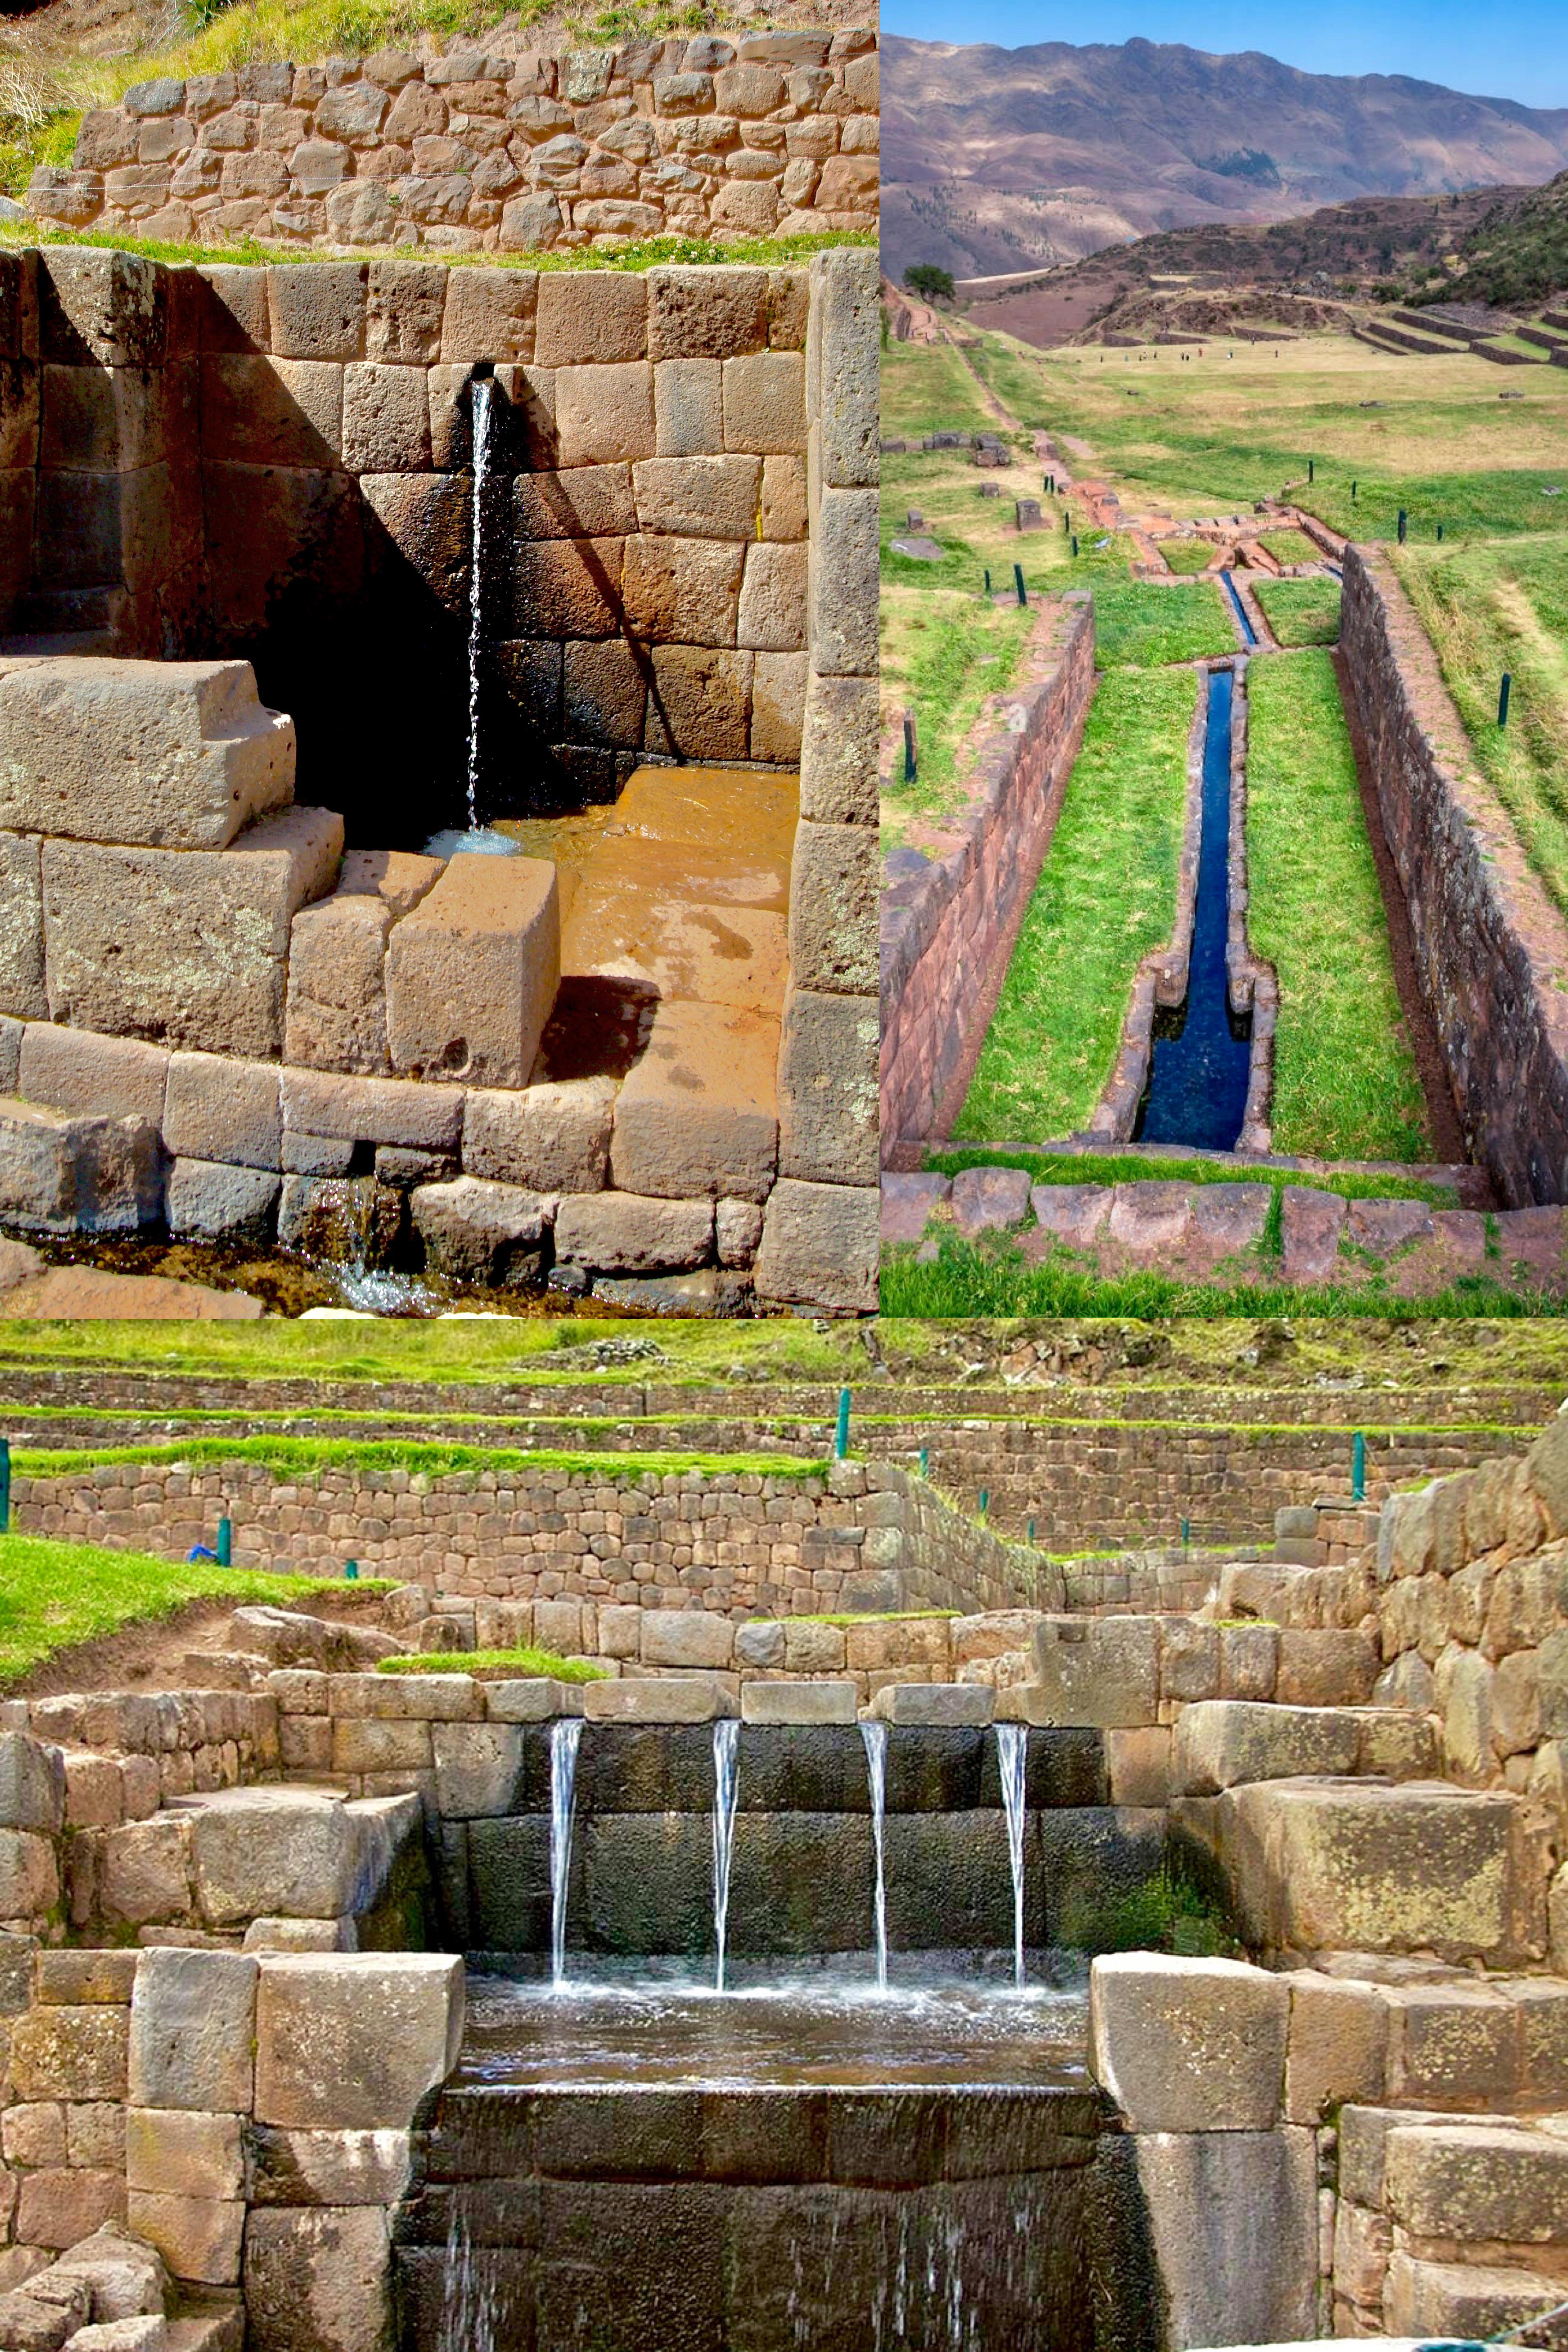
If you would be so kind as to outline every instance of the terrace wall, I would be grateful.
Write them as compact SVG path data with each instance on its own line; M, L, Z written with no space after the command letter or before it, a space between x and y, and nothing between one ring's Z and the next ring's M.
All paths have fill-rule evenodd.
M1049 846L1094 684L1094 624L1089 601L1070 594L1033 649L1034 680L986 707L996 730L980 748L966 782L967 810L952 825L958 845L913 879L899 881L883 893L881 913L881 1130L884 1157L901 1141L933 1136L942 1108L994 1008L1013 938Z
M416 247L436 252L531 251L669 235L722 240L875 226L879 188L878 60L872 29L642 40L618 48L558 54L458 50L437 58L391 49L307 66L265 62L181 81L164 77L132 87L120 105L84 115L70 168L40 167L27 193L33 217L78 229L176 242L277 241L306 247Z
M1383 821L1408 908L1419 982L1434 1022L1472 1154L1488 1168L1507 1206L1568 1200L1568 1006L1557 983L1568 961L1568 927L1531 871L1506 813L1481 775L1428 642L1384 551L1348 546L1344 557L1342 643L1345 669L1364 730Z

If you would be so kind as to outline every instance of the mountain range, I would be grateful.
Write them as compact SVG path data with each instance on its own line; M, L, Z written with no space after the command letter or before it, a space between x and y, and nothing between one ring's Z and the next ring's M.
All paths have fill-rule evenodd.
M1510 100L1465 95L1412 77L1311 75L1254 51L1226 58L1136 38L1120 46L1047 43L1018 48L918 41L885 33L882 41L882 257L890 275L917 261L935 263L961 277L990 277L1073 259L1148 233L1212 222L1281 220L1354 196L1439 194L1482 185L1542 184L1568 165L1568 109L1535 110Z

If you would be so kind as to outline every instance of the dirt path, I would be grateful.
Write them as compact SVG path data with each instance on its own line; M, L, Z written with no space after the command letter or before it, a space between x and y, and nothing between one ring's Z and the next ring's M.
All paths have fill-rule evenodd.
M229 1626L236 1606L256 1604L247 1601L203 1598L155 1621L127 1623L108 1635L61 1648L4 1690L6 1697L40 1697L83 1691L126 1691L210 1686L200 1675L187 1674L184 1662L189 1652L235 1648ZM376 1596L347 1588L342 1596L331 1592L304 1603L281 1596L276 1605L330 1619L362 1620L377 1611Z

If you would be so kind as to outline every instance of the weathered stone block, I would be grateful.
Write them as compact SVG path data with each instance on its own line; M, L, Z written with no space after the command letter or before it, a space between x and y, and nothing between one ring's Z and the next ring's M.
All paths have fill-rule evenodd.
M748 652L681 644L658 644L652 648L654 688L648 716L647 748L700 761L740 760L749 754L751 691L755 656Z
M737 615L737 642L742 647L774 653L796 651L805 648L807 572L805 545L755 541L746 551L746 564Z
M0 833L0 1010L19 1020L36 1019L47 1013L47 994L44 984L43 919L39 846L37 841Z
M565 466L647 459L654 457L657 443L652 368L642 361L623 363L575 366L557 377L555 425L561 463ZM556 283L553 274L542 282Z
M251 2105L258 1962L241 1953L167 1947L148 1951L140 1966L130 2011L130 2098L133 2106L229 2113L246 2112Z
M283 1052L290 1065L376 1075L388 1070L384 959L395 910L379 893L338 892L300 910L290 929Z
M1098 1620L1044 1618L1034 1636L1035 1685L1009 1696L1028 1699L1036 1709L1027 1719L1038 1722L1072 1723L1107 1727L1134 1727L1154 1723L1158 1714L1159 1626L1155 1618L1129 1617Z
M122 2180L114 2173L93 2168L59 2168L26 2174L20 2179L14 2225L22 2242L58 2251L66 2250L106 2223L122 2219L126 2197Z
M1169 2342L1190 2346L1239 2340L1260 2346L1303 2342L1313 2336L1317 2321L1319 2219L1312 2133L1285 2126L1268 2133L1226 2131L1143 2135L1136 2141L1136 2161L1166 2306Z
M1376 1990L1302 1969L1290 1972L1285 1980L1291 2000L1285 2082L1285 2113L1289 2122L1318 2126L1331 2110L1346 2103L1373 2100L1383 2095L1389 2036L1389 2011Z
M285 973L289 926L300 907L331 888L342 851L342 819L325 811L293 808L258 822L226 850L183 852L47 840L43 855L47 973L51 1019L72 1025L247 1057L275 1058L282 1050Z
M164 1115L168 1055L138 1040L102 1037L89 1032L65 1029L39 1021L24 1027L18 1061L18 1090L26 1099L66 1111L116 1118L137 1118L159 1127Z
M878 1718L895 1725L925 1727L984 1727L994 1718L997 1696L992 1686L973 1683L920 1683L893 1681L883 1684L871 1699L871 1713Z
M257 2205L354 2207L393 2205L400 2200L407 2185L411 2168L410 2133L397 2130L288 2131L258 2126L247 2136L252 2179L251 2200Z
M368 268L364 263L333 262L268 268L267 275L272 351L282 357L344 362L360 359L363 347ZM374 104L377 121L386 106L384 93L372 93L367 85L356 85L354 100ZM328 99L317 111L317 130L323 138L334 136ZM347 102L339 93L331 93L331 101L341 107Z
M406 2127L420 2099L449 2073L457 2059L464 2018L462 1961L433 1955L360 1954L270 1957L262 1961L257 2026L256 2116L258 2122L293 2128L366 2129Z
M636 639L660 644L679 641L702 646L734 646L736 639L736 616L745 551L738 542L658 535L646 531L626 541L623 572L623 602L626 625Z
M853 1725L858 1718L858 1687L853 1682L822 1681L809 1683L752 1682L742 1685L741 1712L742 1722L765 1724Z
M810 821L874 826L877 820L877 682L875 677L822 676L814 661L807 688L801 747L801 815Z
M282 1074L282 1105L287 1143L288 1135L392 1145L446 1153L457 1150L460 1140L465 1095L451 1085L424 1085L405 1079L380 1080L360 1076L339 1076L287 1068Z
M128 2011L117 2006L91 2004L79 2007L39 2006L18 2017L11 2032L11 2074L14 2093L20 2100L122 2100L126 2094L127 2072Z
M661 1609L642 1612L640 1633L640 1658L645 1664L673 1668L729 1668L733 1661L734 1630L727 1617L707 1610Z
M723 448L721 362L717 359L661 360L654 368L657 452L659 457L679 458L717 456Z
M589 273L545 273L537 281L534 357L541 366L579 369L586 365L641 360L647 351L647 278L633 272L596 271Z
M600 1077L561 1081L540 1081L517 1090L472 1089L467 1096L463 1132L463 1160L466 1173L543 1192L577 1192L600 1191L606 1181L615 1087L610 1079Z
M721 1006L664 999L657 1004L647 1045L624 1083L615 1107L610 1172L616 1185L626 1192L681 1198L710 1192L763 1201L770 1191L776 1163L778 1128L775 1081L778 1049L778 1025L763 1016Z
M201 2284L233 2285L239 2281L241 2252L247 2209L242 2200L132 2189L127 2198L127 2217L131 2229L161 2254L174 2276Z
M560 978L560 919L555 868L542 859L460 856L452 858L439 882L393 932L386 962L388 1045L397 1070L444 1078L470 1078L479 1085L521 1087L527 1082Z
M805 450L805 358L798 352L770 351L723 357L723 415L725 449L754 455L802 453Z
M645 531L711 540L746 541L755 538L761 461L751 456L706 454L666 456L662 454L632 467L638 526Z
M268 1170L279 1168L282 1125L279 1069L273 1065L242 1062L227 1056L176 1053L169 1056L163 1125L168 1150L178 1156Z
M428 472L432 465L427 381L425 367L374 363L350 366L344 371L342 444L344 464L354 473L391 474Z
M841 248L816 256L812 264L813 291L806 360L821 478L826 488L868 488L879 479L878 288L876 257L867 249Z
M879 1195L876 1187L833 1185L781 1178L769 1195L754 1273L759 1297L856 1312L875 1310L879 1242Z
M538 1194L518 1187L464 1175L452 1181L416 1187L409 1197L412 1219L424 1244L429 1270L459 1280L490 1286L524 1286L541 1278L548 1252L547 1206Z
M555 1248L558 1260L569 1260L605 1273L681 1271L705 1263L712 1251L713 1209L710 1202L655 1199L616 1191L562 1199L555 1221Z
M172 1235L264 1245L271 1237L283 1179L274 1171L180 1158L170 1167L166 1191L168 1225Z
M445 362L471 362L475 361L527 362L533 359L538 276L531 270L467 268L449 270L442 323L439 359Z
M391 2254L386 2210L369 2205L351 2208L258 2209L251 2214L245 2246L244 2282L248 2342L256 2352L390 2352L394 2338Z
M812 546L808 635L815 669L826 675L875 677L878 664L876 625L879 548L877 493L869 490L830 489L823 491Z
M59 1749L21 1731L0 1732L0 1826L8 1830L58 1834L64 1828L66 1792L65 1763Z
M216 2114L175 2109L131 2107L126 2115L125 2176L129 2189L181 2197L237 2200L245 2195L245 2167L238 2113Z
M1232 1960L1166 1958L1141 1953L1111 1955L1094 1960L1090 1982L1091 2066L1133 2130L1142 2132L1265 2131L1278 2123L1283 2093L1289 2000L1288 1979Z
M512 1813L516 1810L523 1757L521 1724L503 1721L433 1725L430 1736L437 1807L444 1821Z
M47 1836L31 1832L0 1829L0 1917L15 1921L45 1917L59 1901L60 1888L53 1843Z
M1186 1705L1175 1725L1173 1783L1177 1792L1205 1796L1240 1783L1315 1774L1345 1775L1357 1770L1362 1734L1355 1717L1343 1709L1294 1707L1216 1698Z
M792 868L790 921L791 971L798 988L869 997L877 992L878 927L875 912L878 888L878 835L873 828L857 825L828 825L803 820L796 830Z
M89 841L188 849L224 850L246 825L292 798L295 756L294 722L258 703L252 667L246 661L159 662L69 656L41 663L0 666L0 827Z
M614 1679L583 1685L584 1716L588 1721L626 1721L654 1724L705 1723L731 1711L726 1705L722 1688L715 1676L693 1672L678 1679Z
M1389 2132L1384 2153L1384 2193L1390 2216L1417 2239L1494 2242L1518 2245L1560 2243L1568 2231L1568 2144L1556 2137L1479 2122L1468 2125L1403 2126Z

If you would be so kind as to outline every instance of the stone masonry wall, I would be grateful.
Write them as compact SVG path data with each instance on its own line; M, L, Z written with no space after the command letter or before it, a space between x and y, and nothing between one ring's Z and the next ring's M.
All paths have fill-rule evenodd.
M1342 645L1346 672L1364 728L1382 816L1409 911L1418 971L1473 1154L1488 1167L1508 1206L1568 1200L1568 1008L1557 982L1568 961L1568 928L1529 867L1510 822L1480 772L1429 644L1385 553L1350 546L1345 551Z
M498 34L493 52L455 47L442 58L390 50L307 66L267 62L182 81L163 78L132 87L120 105L84 115L71 168L40 167L27 193L34 218L114 235L232 244L242 237L320 247L400 247L445 252L530 251L667 235L722 239L875 226L879 189L876 34L866 29L643 40L616 48L552 55L510 47Z
M1002 957L1048 848L1094 683L1093 605L1069 595L1047 639L1030 648L1035 678L987 708L999 730L984 743L973 765L967 811L953 827L958 845L914 877L898 879L883 894L881 914L881 1129L884 1155L900 1141L931 1137L946 1097L991 1010L990 989L1000 984ZM1011 711L1023 713L1022 727L1014 727Z

